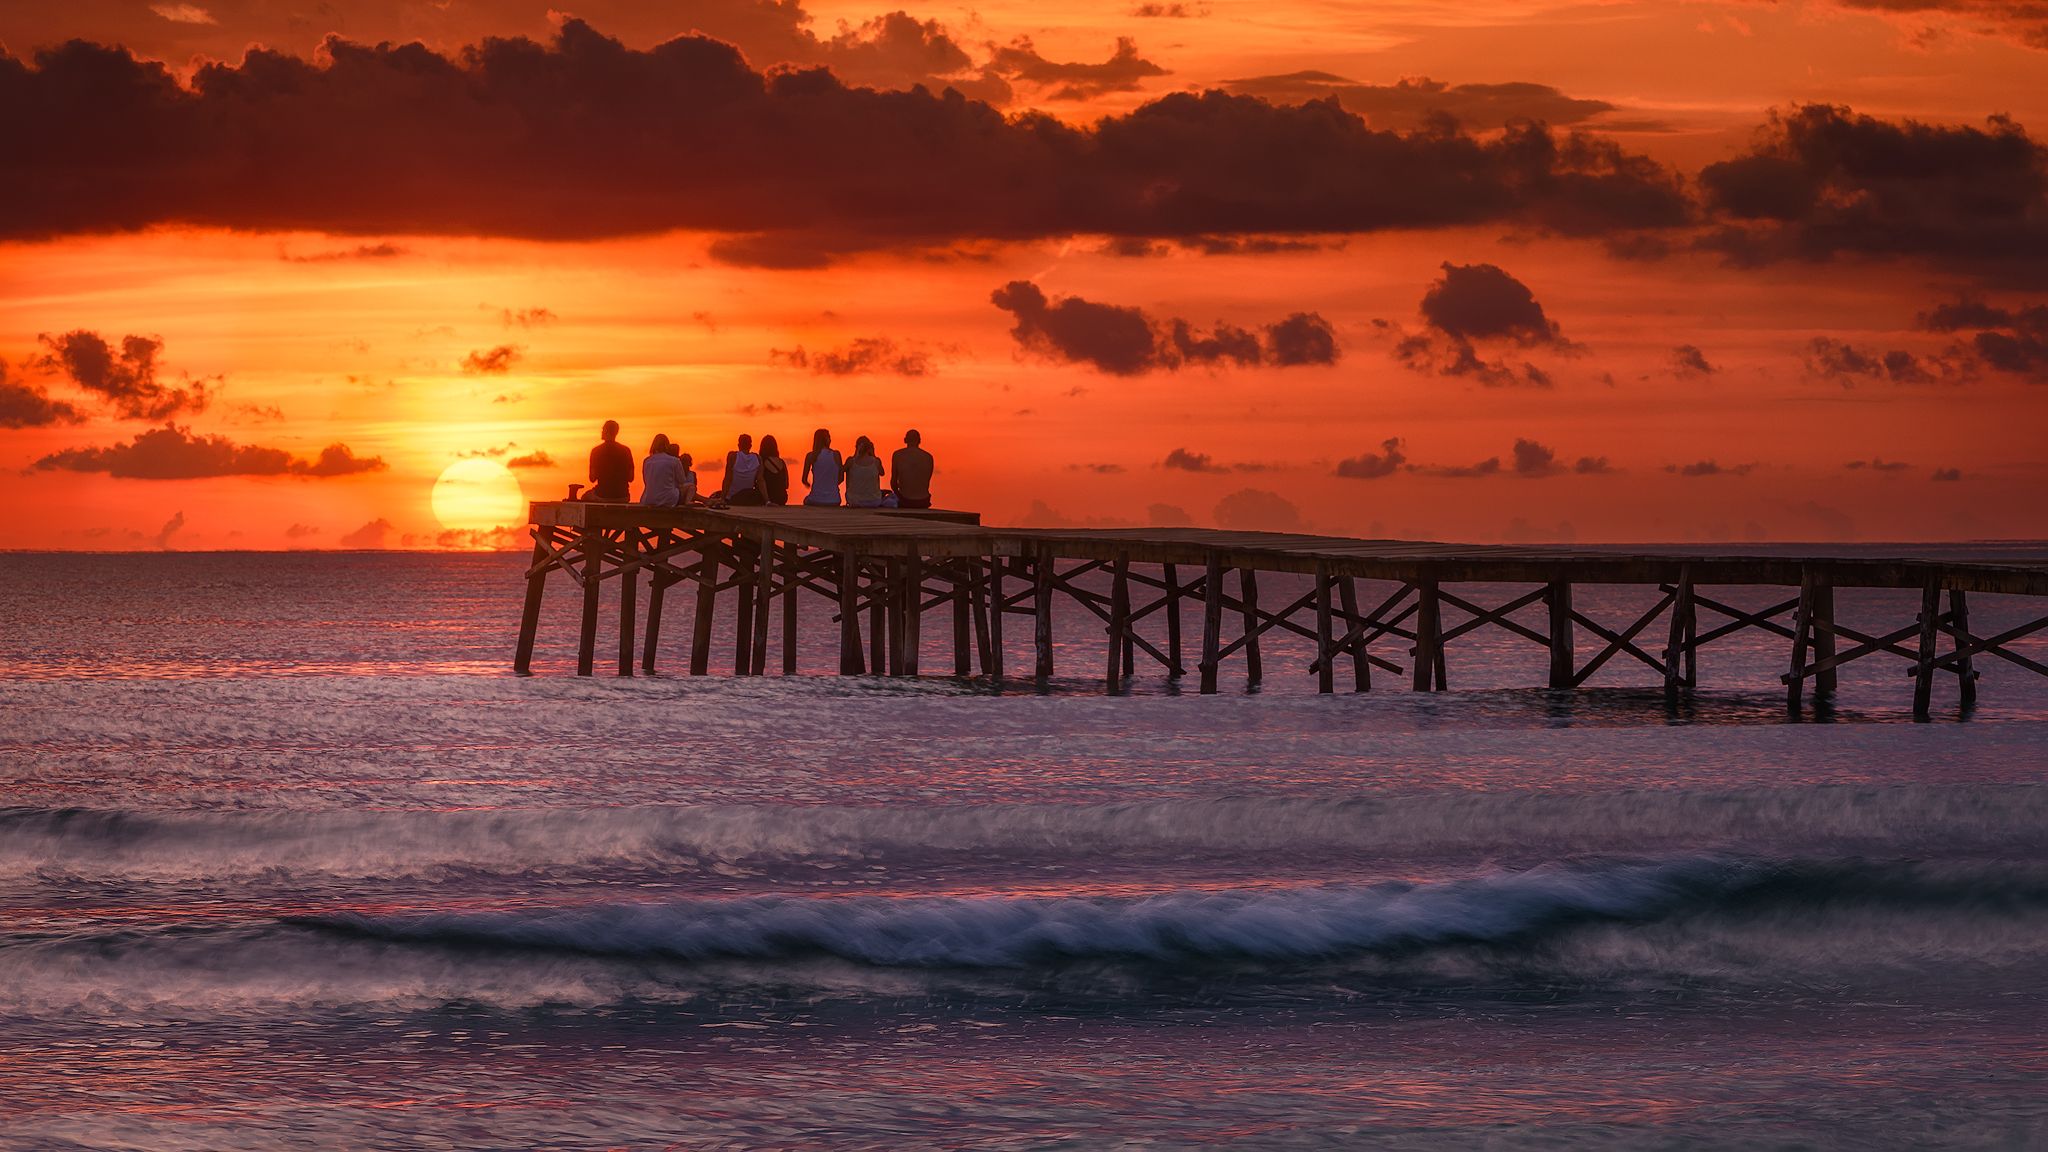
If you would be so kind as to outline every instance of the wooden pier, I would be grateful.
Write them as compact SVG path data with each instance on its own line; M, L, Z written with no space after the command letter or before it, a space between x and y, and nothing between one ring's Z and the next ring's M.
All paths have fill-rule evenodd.
M1216 693L1225 663L1237 661L1250 685L1264 676L1260 637L1277 631L1303 637L1316 653L1307 668L1321 692L1333 692L1345 665L1352 690L1371 690L1376 672L1405 679L1416 692L1446 690L1452 643L1480 628L1497 628L1547 650L1547 686L1575 689L1618 657L1642 663L1674 698L1697 685L1699 651L1742 630L1763 630L1789 642L1782 684L1795 714L1810 681L1815 700L1832 697L1843 664L1886 655L1907 661L1916 717L1927 718L1936 677L1954 675L1964 707L1975 701L1981 656L2048 676L2048 668L2009 646L2048 627L2048 613L1990 636L1971 632L1968 599L1972 593L2048 598L2048 564L1639 553L1585 549L1459 545L1191 529L1024 529L984 527L975 513L790 507L707 509L578 502L532 503L533 550L513 667L529 673L548 577L561 572L582 594L578 674L594 672L603 584L618 586L618 675L656 669L664 599L679 584L697 597L688 657L692 675L711 672L719 595L731 592L731 671L750 676L768 672L771 617L781 611L780 673L795 674L800 594L811 592L839 626L839 672L919 676L922 628L935 609L950 626L953 676L1042 681L1052 677L1054 604L1064 602L1098 618L1104 639L1103 680L1111 693L1126 687L1141 655L1175 677L1185 676L1183 606L1201 605L1194 671L1202 693ZM1866 633L1835 620L1835 590L1851 587L1919 591L1918 617L1882 633ZM1573 606L1578 585L1633 585L1656 591L1655 604L1631 618L1602 623ZM1034 636L1032 669L1006 669L1004 632L1013 617L1028 617ZM1308 575L1306 593L1261 600L1261 573ZM1738 606L1723 590L1733 586L1783 588L1763 606ZM1529 587L1499 604L1480 604L1476 585ZM1373 602L1360 597L1363 581L1392 582L1395 591ZM1543 628L1512 618L1542 604ZM647 595L644 635L635 636L642 583Z

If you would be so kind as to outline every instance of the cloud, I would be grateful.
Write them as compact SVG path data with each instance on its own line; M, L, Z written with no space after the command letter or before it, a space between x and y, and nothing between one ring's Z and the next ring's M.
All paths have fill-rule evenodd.
M460 365L461 371L468 375L501 375L509 373L513 365L523 357L524 351L520 345L502 344L486 350L473 350L466 355Z
M542 449L530 453L513 457L506 461L506 467L513 469L536 469L554 467L554 462L548 453Z
M1854 460L1846 462L1844 468L1851 470L1868 470L1882 474L1898 473L1908 470L1913 466L1907 463L1883 460L1882 458L1874 458L1870 460Z
M357 260L377 260L397 258L409 254L410 249L388 242L380 242L373 244L365 244L346 249L332 250L300 255L293 255L281 250L278 255L281 260L293 263L322 263Z
M736 414L751 417L776 414L785 411L784 406L774 403L757 404L749 403L735 409Z
M103 399L117 414L128 419L161 420L182 412L203 412L210 398L204 382L190 382L183 388L168 388L157 380L157 357L164 345L160 338L135 335L124 336L118 353L96 332L81 329L53 337L45 333L37 338L50 352L37 362L43 368L60 371L81 388Z
M1742 476L1746 475L1754 469L1755 465L1751 463L1724 466L1712 459L1704 459L1696 462L1682 465L1674 464L1665 466L1666 472L1685 477Z
M1586 475L1602 475L1611 474L1617 471L1606 457L1581 456L1573 465L1572 470L1575 474Z
M589 239L693 230L829 251L1072 236L1342 235L1398 229L1496 224L1577 236L1684 225L1693 214L1683 183L1670 170L1600 139L1523 124L1481 138L1454 131L1384 132L1328 102L1286 107L1223 92L1177 93L1083 126L1037 116L1005 118L995 106L959 93L859 88L852 64L763 74L729 44L691 35L638 51L568 18L549 44L493 38L446 56L412 42L365 45L331 37L316 62L257 47L235 64L201 63L187 84L163 64L76 40L26 60L0 56L0 153L11 157L13 178L0 185L0 236L15 239L181 225L249 230ZM263 142L263 180L247 179L251 140Z
M186 515L179 509L161 527L151 541L155 547L164 550L171 550L172 538L186 526Z
M1554 450L1536 441L1518 438L1513 445L1513 470L1516 475L1525 478L1539 478L1551 476L1566 470L1558 461Z
M218 23L215 17L203 7L187 3L156 3L149 5L149 10L160 17L173 23L203 25L213 25Z
M1434 466L1424 468L1421 470L1436 477L1467 479L1491 477L1503 473L1503 463L1499 456L1494 456L1470 465Z
M1191 527L1193 523L1192 517L1181 507L1163 503L1154 503L1147 506L1147 523L1154 527Z
M1865 381L1912 385L1960 382L1969 375L1973 365L1957 349L1942 355L1920 355L1901 349L1867 353L1843 341L1830 337L1816 337L1808 342L1804 370L1809 377L1836 383L1847 389Z
M1142 18L1198 18L1209 14L1207 7L1179 2L1145 2L1131 10L1131 15Z
M1389 85L1366 84L1320 70L1224 81L1222 86L1229 91L1287 105L1333 98L1345 109L1360 116L1375 128L1409 130L1435 126L1448 121L1477 130L1494 130L1518 121L1566 125L1585 121L1615 108L1605 101L1570 97L1551 86L1526 82L1450 84L1425 78L1406 78Z
M388 466L378 457L358 458L346 444L328 445L314 460L297 459L283 449L237 444L220 435L196 436L180 426L168 425L141 433L130 443L118 443L110 447L65 449L38 459L33 466L36 470L104 473L117 478L152 479L185 479L230 476L291 476L326 478L383 470Z
M297 540L319 534L322 530L316 526L295 522L285 529L284 534L288 539Z
M1976 365L1997 372L2016 375L2035 383L2048 382L2048 305L2038 304L2004 308L1966 297L1935 308L1920 317L1921 326L1937 332L1958 333L1971 329L1977 330L1961 353L1969 356Z
M1100 475L1111 475L1122 474L1127 471L1126 467L1120 463L1106 462L1090 462L1088 463L1073 463L1066 466L1069 471L1079 471L1092 473Z
M543 306L518 309L505 308L500 310L500 321L507 327L517 326L526 330L555 322L559 318L551 311Z
M1162 463L1162 467L1198 473L1222 473L1230 470L1215 463L1208 454L1195 453L1183 448L1177 447L1169 452Z
M1703 242L1738 264L1759 265L1794 259L1820 261L1843 257L1915 257L1999 281L2048 284L2048 154L2024 129L2005 117L1992 117L1983 128L1884 120L1830 105L1802 105L1773 115L1747 154L1704 167L1698 179L1707 203L1727 223Z
M51 399L44 389L10 379L8 367L4 361L0 361L0 428L18 429L76 423L83 419L82 413L65 401Z
M1293 503L1276 493L1254 488L1245 488L1223 497L1213 509L1213 518L1218 525L1226 530L1291 532L1302 531L1304 524L1299 510Z
M1700 380L1716 373L1718 369L1708 361L1700 348L1691 344L1685 344L1674 347L1673 352L1674 373L1680 380Z
M386 519L379 517L338 538L337 545L345 549L378 549L386 547L389 540L396 530L394 525Z
M1513 365L1504 357L1487 358L1481 346L1527 348L1544 347L1570 355L1584 350L1565 336L1524 283L1494 264L1457 265L1445 261L1442 274L1426 291L1419 308L1426 327L1419 333L1400 333L1393 350L1395 358L1416 371L1448 376L1471 376L1487 387L1524 386L1549 387L1553 383L1547 371L1525 360ZM1383 320L1374 323L1386 331L1400 331Z
M1935 468L1931 475L1931 480L1939 482L1949 482L1960 481L1963 477L1961 470L1953 467Z
M2037 50L2048 50L2048 10L2032 0L1833 0L1840 6L1917 24L1920 32L1936 27L2004 38Z
M1333 473L1338 477L1354 479L1378 479L1393 475L1400 470L1407 460L1401 439L1391 437L1382 442L1380 453L1366 452L1358 456L1339 460Z
M505 551L520 548L526 539L526 532L521 525L503 525L484 529L449 529L439 532L434 539L435 547L446 550L481 551Z
M1332 327L1316 313L1298 313L1262 329L1262 335L1221 321L1204 332L1180 317L1160 323L1139 307L1100 303L1069 295L1052 301L1032 281L1018 279L992 292L991 303L1017 318L1011 334L1020 347L1051 359L1089 365L1109 374L1131 376L1158 370L1173 371L1189 365L1266 365L1284 367L1333 364L1340 356Z
M771 349L769 357L818 375L839 376L881 374L914 377L936 375L936 368L929 352L913 345L904 346L889 337L858 337L839 348L809 353L802 345L790 350Z
M1055 100L1083 100L1110 93L1136 91L1145 80L1167 75L1167 70L1141 57L1132 38L1118 37L1112 57L1100 64L1052 62L1038 53L1028 36L995 50L986 70L989 74L1049 90Z
M1018 527L1035 528L1105 528L1134 526L1130 521L1111 517L1092 517L1081 519L1070 518L1039 499L1033 499L1028 509L1017 521Z

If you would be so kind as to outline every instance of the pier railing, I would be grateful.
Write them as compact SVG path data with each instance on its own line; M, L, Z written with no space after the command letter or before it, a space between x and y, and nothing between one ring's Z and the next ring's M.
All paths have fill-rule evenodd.
M1975 701L1981 656L2048 676L2048 668L2010 645L2048 627L2048 614L1986 636L1971 632L1968 597L1974 592L2048 598L2048 564L1757 555L1642 554L1535 547L1458 545L1193 529L991 529L975 513L824 508L660 508L590 502L536 502L531 507L532 553L514 667L528 673L549 576L561 572L583 597L576 670L594 672L603 585L618 586L618 675L656 670L665 596L680 584L696 595L687 667L696 676L710 673L719 599L730 592L734 674L766 674L773 614L781 612L780 672L795 674L800 594L808 591L831 607L839 628L839 672L918 676L924 621L935 610L950 621L952 675L1045 680L1053 675L1053 618L1057 602L1091 613L1104 628L1104 684L1114 693L1129 683L1140 657L1184 677L1183 607L1202 606L1195 672L1202 693L1215 693L1225 662L1238 661L1253 685L1265 676L1261 638L1276 631L1309 640L1318 691L1334 692L1343 665L1353 690L1372 690L1376 670L1426 692L1447 689L1450 643L1481 628L1498 629L1547 650L1547 686L1576 689L1614 660L1641 663L1674 697L1698 685L1698 652L1739 632L1761 630L1790 642L1781 683L1795 712L1810 681L1816 700L1835 694L1839 669L1854 661L1889 655L1908 662L1916 717L1927 718L1935 677L1954 675L1963 705ZM1889 631L1869 634L1835 619L1835 591L1840 588L1906 589L1920 592L1919 615ZM1625 620L1602 622L1574 607L1573 587L1587 584L1638 586L1655 591L1655 603ZM1004 666L1006 620L1029 617L1035 666L1015 674ZM1260 598L1260 573L1307 575L1310 589L1282 598ZM1729 602L1722 587L1779 586L1789 594L1754 609ZM1498 604L1480 603L1476 586L1531 585ZM1395 591L1373 603L1360 598L1361 581L1393 582ZM642 577L648 596L644 633L635 634ZM1543 627L1515 618L1541 607Z

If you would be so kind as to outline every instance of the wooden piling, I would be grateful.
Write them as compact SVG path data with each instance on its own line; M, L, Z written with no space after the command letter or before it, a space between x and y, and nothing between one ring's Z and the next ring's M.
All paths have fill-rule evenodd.
M635 643L635 632L637 605L638 570L627 566L633 559L633 534L629 533L619 543L620 570L617 577L620 587L619 639L617 675L628 678L634 675L636 658Z
M1354 673L1354 692L1367 692L1371 689L1370 676L1371 663L1367 656L1364 630L1360 630L1352 652ZM1339 585L1340 603L1347 630L1359 624L1359 610L1355 578L1346 576Z
M1126 636L1130 627L1129 576L1128 554L1120 554L1114 563L1107 633L1107 652L1106 687L1111 694L1117 693L1129 673L1125 651L1127 644Z
M1417 581L1418 603L1415 646L1413 650L1413 691L1443 690L1445 678L1440 604L1438 583L1433 577Z
M669 583L662 574L657 571L650 574L648 603L643 634L641 665L642 673L651 675L655 672L666 589Z
M1682 654L1687 651L1688 622L1693 615L1693 586L1690 566L1682 567L1670 612L1667 644L1663 654L1664 672L1664 689L1667 699L1676 699L1682 685Z
M577 675L586 677L593 674L595 644L601 582L602 561L608 546L601 531L587 528L578 532L582 559L583 597L581 625L579 637Z
M1318 564L1314 572L1318 677L1318 693L1327 694L1334 692L1334 665L1335 655L1332 629L1331 578L1325 565Z
M903 647L903 674L914 677L920 673L921 634L924 583L921 558L914 553L902 560L900 568L900 590L899 601L903 618L902 625Z
M782 670L784 675L795 675L797 671L798 601L800 579L798 550L796 545L786 542L781 545L782 565Z
M963 558L956 562L951 602L953 630L954 676L965 679L973 674L973 591L976 584L975 573L979 561Z
M763 529L757 537L754 548L755 602L752 623L750 674L757 676L765 675L767 661L772 597L774 592L774 570L775 542L771 532Z
M1975 705L1977 694L1977 678L1970 649L1973 640L1969 630L1969 619L1965 592L1961 589L1951 589L1949 593L1950 625L1953 638L1953 650L1961 654L1955 662L1954 670L1958 679L1960 705L1966 708Z
M859 586L861 578L862 561L859 555L850 551L841 553L840 564L839 599L841 632L840 639L840 675L858 675L862 673L861 641L859 626Z
M529 674L543 599L550 556L549 548L539 539L540 528L535 528L536 540L530 565L515 651L514 670L517 674Z
M991 679L995 674L995 662L991 634L990 593L991 575L997 561L974 558L961 561L968 575L972 607L974 640L980 674Z
M1036 662L1035 676L1040 683L1048 681L1054 673L1052 619L1054 563L1050 546L1040 546L1035 560L1034 639Z
M1817 667L1813 674L1815 701L1830 699L1836 694L1838 676L1833 660L1836 651L1835 632L1834 587L1823 577L1818 577L1815 585L1813 609L1810 622L1812 661Z
M989 583L988 594L991 610L988 626L990 661L989 676L999 684L1005 676L1005 653L1004 630L1007 613L1004 583L1006 558L992 557L989 562Z
M759 563L745 535L735 534L730 543L735 580L734 659L734 673L743 676L751 674L751 657L753 649L753 621L755 609L755 590L759 577Z
M887 641L891 626L901 619L895 603L896 588L894 560L883 558L870 563L868 620L869 636L869 666L876 675L901 674L900 660L890 662Z
M1182 593L1177 574L1177 565L1166 562L1163 566L1163 576L1169 663L1167 675L1171 679L1180 679L1185 673L1182 655L1182 630L1181 607Z
M1241 612L1244 629L1244 648L1246 659L1248 686L1256 687L1262 681L1262 662L1260 648L1261 625L1258 608L1258 593L1256 572L1252 567L1240 568Z
M1198 668L1201 694L1215 694L1218 690L1223 590L1223 570L1218 553L1212 552L1207 555L1204 583L1204 607L1202 652Z
M1807 675L1809 649L1811 645L1816 584L1815 575L1809 570L1803 570L1799 599L1795 611L1790 668L1786 678L1788 710L1796 716L1801 706L1804 681Z
M1913 713L1916 720L1924 721L1930 718L1931 696L1939 634L1941 586L1938 579L1930 578L1923 589L1915 678Z
M706 537L699 565L693 618L690 663L690 674L694 676L707 675L709 666L709 655L715 617L716 599L716 588L722 552L718 544Z
M1546 597L1548 611L1549 667L1548 685L1551 689L1572 688L1575 675L1574 627L1572 587L1569 581L1550 581Z

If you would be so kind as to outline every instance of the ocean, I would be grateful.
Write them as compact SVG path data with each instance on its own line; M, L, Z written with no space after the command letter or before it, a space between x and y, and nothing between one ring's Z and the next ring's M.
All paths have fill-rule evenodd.
M573 678L571 598L552 597L532 678L509 674L524 555L310 554L0 554L0 1147L26 1149L1168 1148L1613 1149L2043 1148L2048 1133L2048 680L1992 660L1971 711L1941 682L1931 723L1913 724L1902 661L1848 665L1834 705L1787 715L1781 639L1749 632L1703 654L1701 691L1669 705L1650 669L1614 662L1579 692L1543 691L1544 651L1494 628L1452 645L1447 694L1416 694L1384 675L1370 694L1315 695L1302 645L1271 639L1258 692L1232 662L1211 698L1141 665L1130 695L1104 695L1099 630L1066 611L1053 683L992 686L940 676L946 628L927 625L924 679L683 677L690 597L670 597L662 676ZM1910 621L1915 596L1842 592L1839 616L1867 625ZM837 667L825 601L808 600L800 640L806 670ZM1614 620L1643 594L1581 587L1580 609ZM1980 631L2029 607L1974 600ZM1010 668L1028 668L1029 628L1010 627ZM2014 646L2048 660L2048 635Z

